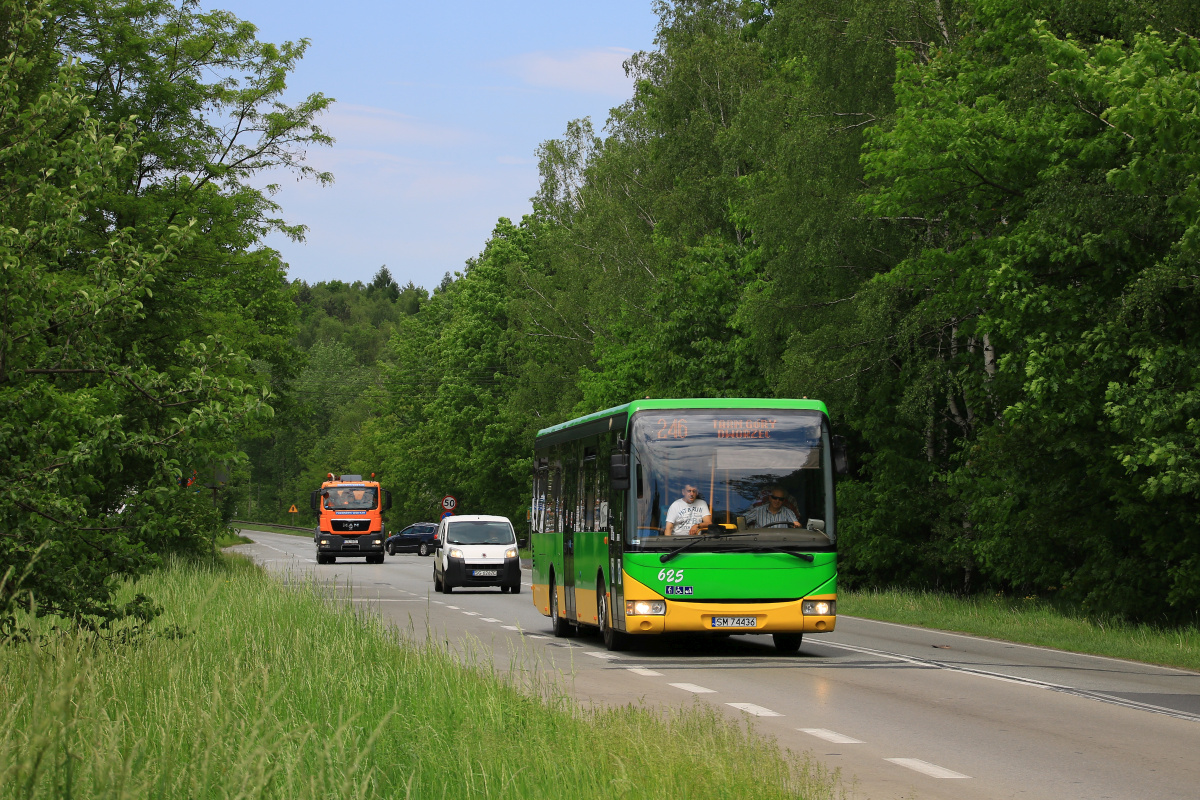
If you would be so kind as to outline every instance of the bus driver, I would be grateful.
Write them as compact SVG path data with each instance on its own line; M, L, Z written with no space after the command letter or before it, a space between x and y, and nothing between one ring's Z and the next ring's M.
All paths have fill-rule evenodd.
M664 535L696 535L700 533L702 526L706 526L711 523L711 512L705 501L697 498L697 488L690 484L684 486L682 498L674 502L668 510ZM679 527L680 533L673 532Z
M800 527L800 523L792 510L783 504L787 497L785 492L780 486L772 486L768 492L768 504L750 509L745 515L746 520L751 528L763 528L773 526L781 526Z

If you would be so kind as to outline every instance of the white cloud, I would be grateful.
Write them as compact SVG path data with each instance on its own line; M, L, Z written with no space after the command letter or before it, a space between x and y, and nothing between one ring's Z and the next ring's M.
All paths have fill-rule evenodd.
M497 62L497 66L514 74L529 85L601 94L624 98L632 94L632 82L624 74L623 63L634 51L624 48L610 47L590 50L551 51L530 52Z
M412 116L381 108L348 104L334 104L331 110L321 117L318 124L338 140L338 145L347 144L351 146L384 145L389 148L409 146L425 146L454 147L470 143L478 138L475 134L459 129L434 124Z

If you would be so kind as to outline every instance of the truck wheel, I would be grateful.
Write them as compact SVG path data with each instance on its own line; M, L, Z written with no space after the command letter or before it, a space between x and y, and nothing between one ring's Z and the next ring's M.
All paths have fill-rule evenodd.
M418 546L418 554L423 557L428 556L429 554L429 547L427 543L423 542Z

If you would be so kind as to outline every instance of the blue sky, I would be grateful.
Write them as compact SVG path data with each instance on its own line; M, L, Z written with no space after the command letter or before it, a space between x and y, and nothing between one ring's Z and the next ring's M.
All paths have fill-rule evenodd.
M536 147L544 140L561 136L569 120L589 115L599 130L611 109L633 93L620 64L634 51L652 48L656 20L650 0L546 1L427 3L358 0L330 3L265 0L210 0L206 6L226 9L258 26L260 39L274 42L309 38L310 50L288 85L291 99L319 91L338 100L319 123L339 141L331 148L313 148L307 155L312 166L333 172L336 183L326 188L273 175L284 187L276 197L287 221L309 226L304 244L273 236L268 243L282 253L291 277L313 282L332 279L368 281L384 263L398 281L431 288L481 251L498 217L521 218L537 188Z

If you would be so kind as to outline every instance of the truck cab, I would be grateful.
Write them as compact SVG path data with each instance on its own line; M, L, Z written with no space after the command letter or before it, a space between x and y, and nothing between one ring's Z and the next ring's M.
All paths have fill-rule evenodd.
M310 500L312 509L320 519L314 536L317 564L330 564L340 557L365 557L367 563L382 564L384 559L384 534L382 513L391 507L390 493L382 489L376 480L363 480L361 475L334 475L330 473L320 489L311 493Z

